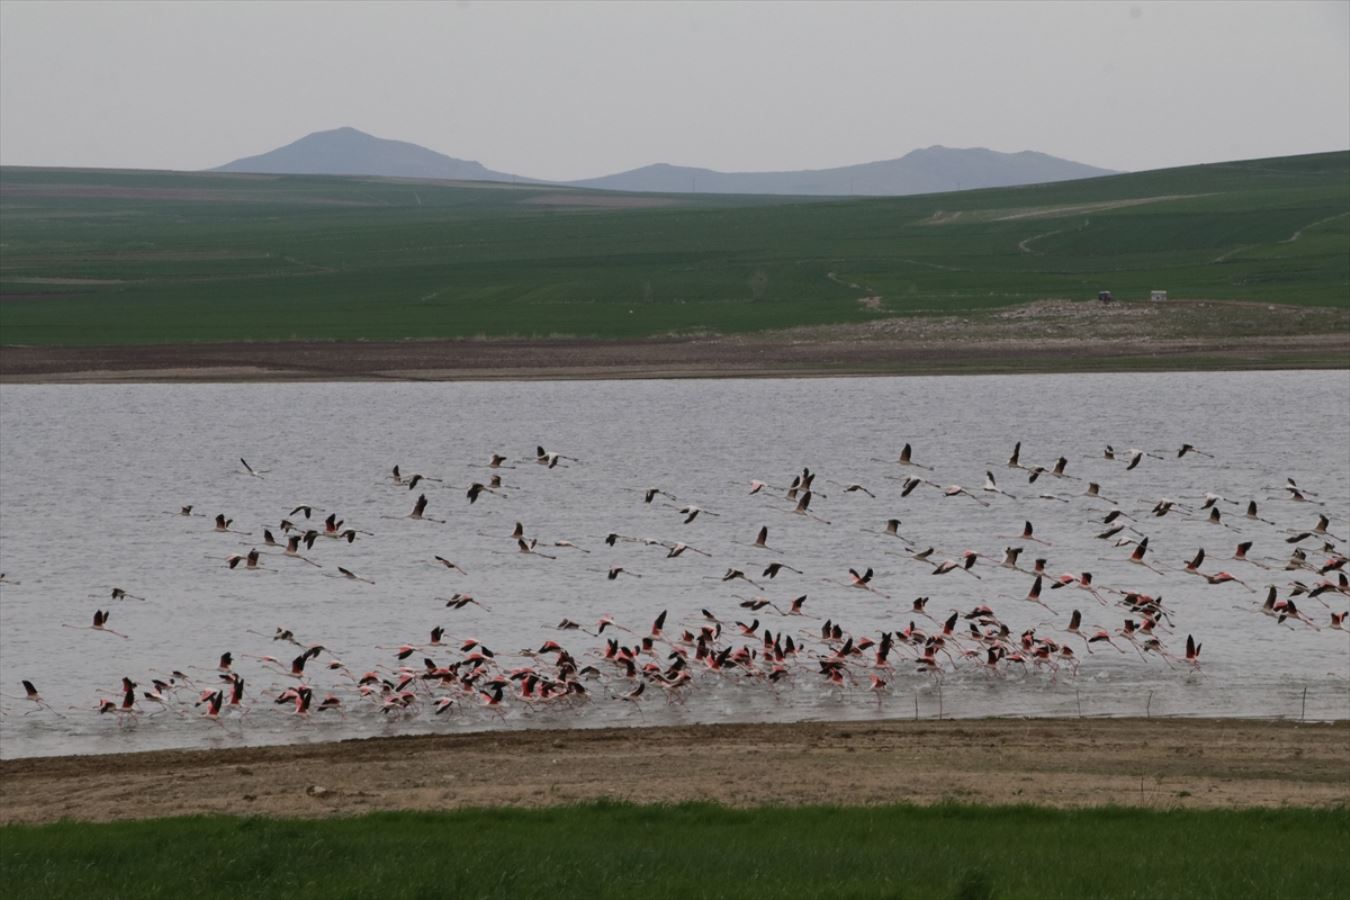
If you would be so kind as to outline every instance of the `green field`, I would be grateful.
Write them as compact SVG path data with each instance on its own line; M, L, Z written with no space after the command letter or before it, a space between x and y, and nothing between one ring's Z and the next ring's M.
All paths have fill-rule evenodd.
M881 316L975 311L1049 297L1090 299L1102 288L1136 299L1159 287L1175 297L1350 307L1350 155L1349 151L1149 172L1058 184L901 198L807 201L794 198L615 194L543 187L346 178L6 168L0 171L0 343L41 345L122 344L199 341L569 335L615 338L857 322ZM867 293L882 297L881 311L857 302Z
M1339 898L1350 881L1350 812L1342 810L1149 811L1103 808L1076 811L980 806L728 809L712 806L648 807L604 804L541 810L471 810L442 813L389 813L309 822L227 817L186 818L99 825L69 823L0 829L0 856L8 896L29 898L154 897L474 898L786 898L1038 898L1258 898Z

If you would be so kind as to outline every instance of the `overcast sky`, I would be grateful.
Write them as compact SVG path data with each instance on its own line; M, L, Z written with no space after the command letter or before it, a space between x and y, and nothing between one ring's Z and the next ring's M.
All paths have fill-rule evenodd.
M275 148L313 131L349 125L382 137L406 140L501 171L555 180L598 176L659 161L734 171L819 168L890 158L933 144L1041 151L1095 165L1125 170L1350 148L1350 0L1319 2L659 3L61 2L4 1L0 6L0 164L199 169Z

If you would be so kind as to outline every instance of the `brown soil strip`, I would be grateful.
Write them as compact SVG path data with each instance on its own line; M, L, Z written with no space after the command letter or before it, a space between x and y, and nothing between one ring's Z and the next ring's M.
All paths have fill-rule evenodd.
M606 798L645 803L713 801L732 805L934 803L949 800L995 804L1022 803L1062 807L1108 804L1153 807L1207 807L1342 806L1350 802L1350 722L1312 725L1244 720L1108 719L995 720L773 724L478 733L444 736L385 738L316 745L27 759L0 762L0 823L45 822L65 818L97 821L206 813L320 817L396 809L438 809L492 805L542 806Z
M970 341L959 344L938 341L891 339L845 340L776 340L763 338L665 339L639 341L539 340L372 342L299 342L89 347L6 347L0 350L0 383L96 383L170 381L257 381L434 380L731 377L869 374L960 374L1032 372L1345 367L1350 364L1350 333L1220 340L1096 341L1065 339Z
M8 346L0 348L0 382L278 381L728 377L869 374L926 374L1350 367L1350 312L1341 309L1286 307L1226 301L1097 304L1046 300L969 316L882 316L860 324L804 327L743 335L656 338L635 340L551 339L249 342L126 346L60 347Z

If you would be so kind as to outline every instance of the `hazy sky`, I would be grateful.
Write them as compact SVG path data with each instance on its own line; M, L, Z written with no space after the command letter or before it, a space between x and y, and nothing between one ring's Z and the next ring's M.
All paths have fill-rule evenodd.
M1350 0L1258 2L618 3L33 2L0 2L0 164L200 169L277 147L313 131L349 125L382 137L406 140L501 171L559 180L596 176L659 161L734 170L819 168L889 158L932 144L1037 150L1087 163L1126 170L1350 148Z

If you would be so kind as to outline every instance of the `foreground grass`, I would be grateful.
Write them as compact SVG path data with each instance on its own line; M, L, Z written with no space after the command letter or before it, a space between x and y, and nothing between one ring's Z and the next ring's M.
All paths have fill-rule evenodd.
M1149 811L1105 808L1074 811L980 806L727 809L709 805L659 807L600 804L538 810L494 809L433 813L381 813L358 818L306 821L201 817L107 824L64 823L0 829L0 859L8 897L464 897L617 897L1024 898L1262 897L1314 898L1339 896L1350 881L1350 810Z
M868 321L881 316L968 313L1049 297L1092 299L1100 288L1140 300L1156 287L1179 297L1341 307L1350 305L1350 151L1149 172L1063 183L902 198L841 200L685 195L649 197L542 187L350 178L7 168L0 172L0 343L46 345L175 343L201 341L503 336L632 338L671 333L733 332ZM594 208L597 198L661 204L650 208ZM866 294L883 298L880 309L858 303Z

